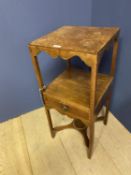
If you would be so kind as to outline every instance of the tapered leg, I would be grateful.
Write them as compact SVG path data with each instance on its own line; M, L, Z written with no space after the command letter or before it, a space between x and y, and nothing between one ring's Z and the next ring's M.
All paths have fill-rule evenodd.
M90 114L89 119L90 117L90 123L88 127L88 134L87 132L89 139L89 143L88 158L90 159L92 155L93 150L94 138L94 124L96 116L95 115L96 96L96 91L97 79L98 63L98 56L94 57L91 69L91 81L90 96Z
M104 119L104 121L103 121L105 125L107 124L108 120L109 111L111 98L111 91L110 93L106 100L106 105L105 103L106 109Z
M88 156L89 160L91 158L93 150L94 138L94 123L93 123L89 125L88 130L89 143Z
M38 82L40 95L42 99L42 101L45 106L45 110L47 117L49 125L51 136L53 137L55 136L55 132L53 131L53 127L51 119L50 111L46 108L43 92L45 89L45 88L42 77L41 71L39 65L38 59L37 56L38 52L36 48L33 48L33 50L30 46L29 50L30 48L30 52L32 59L32 64L33 62L34 69L36 73L37 80Z
M115 73L116 61L118 49L118 39L117 37L114 41L113 51L112 58L111 68L110 75L113 76L114 76ZM110 104L111 96L111 91L108 97L107 96L106 105L106 110L105 114L104 121L103 121L105 125L106 125L108 121L108 117Z
M47 116L49 126L51 135L53 139L55 136L55 131L54 131L52 122L51 117L50 111L45 107L45 111Z

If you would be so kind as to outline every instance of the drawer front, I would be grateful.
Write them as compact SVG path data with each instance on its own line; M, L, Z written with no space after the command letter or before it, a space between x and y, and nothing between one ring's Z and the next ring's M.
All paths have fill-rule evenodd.
M49 110L51 108L55 109L64 115L66 115L72 118L77 118L82 119L82 118L86 120L89 120L89 116L88 113L84 112L80 110L79 109L67 104L65 104L62 102L56 99L55 99L45 96L45 102L46 106Z

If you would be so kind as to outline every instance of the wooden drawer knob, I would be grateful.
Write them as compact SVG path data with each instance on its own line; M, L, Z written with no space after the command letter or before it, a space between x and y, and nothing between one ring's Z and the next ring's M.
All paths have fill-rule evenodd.
M62 105L63 112L64 110L65 112L69 110L69 107L66 105Z

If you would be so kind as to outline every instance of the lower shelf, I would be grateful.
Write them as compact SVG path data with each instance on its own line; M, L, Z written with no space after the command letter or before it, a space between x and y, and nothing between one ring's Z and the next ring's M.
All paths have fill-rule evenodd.
M75 69L74 68L65 71L60 75L50 84L48 86L44 93L45 100L47 107L57 109L58 111L67 115L82 115L83 113L83 118L86 118L88 113L89 113L90 91L90 73L85 72L79 69ZM98 74L97 80L96 95L96 108L97 108L103 97L109 88L112 82L113 78L110 76L103 74Z

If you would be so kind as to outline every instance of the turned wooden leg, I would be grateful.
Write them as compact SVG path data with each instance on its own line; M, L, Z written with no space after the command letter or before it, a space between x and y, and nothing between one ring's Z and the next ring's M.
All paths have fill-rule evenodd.
M94 136L94 123L93 123L89 125L88 130L89 143L88 156L89 160L91 158L93 150Z
M52 122L51 117L50 111L45 107L45 110L47 117L50 130L51 136L53 139L55 136L55 131L54 131Z

